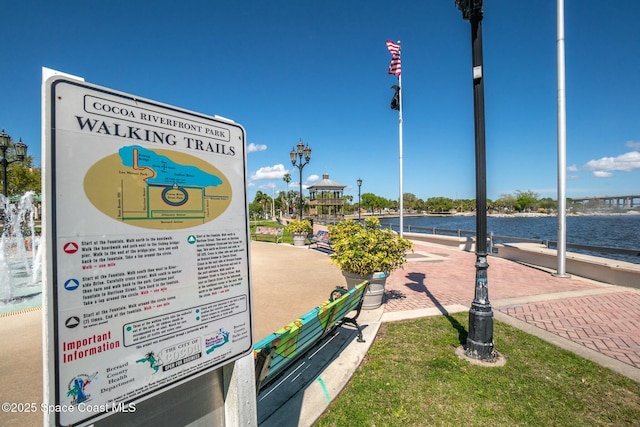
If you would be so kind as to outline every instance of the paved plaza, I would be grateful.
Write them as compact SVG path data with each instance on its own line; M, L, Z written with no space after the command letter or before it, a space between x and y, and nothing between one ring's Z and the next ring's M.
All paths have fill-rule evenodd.
M551 271L524 265L497 257L489 257L488 281L489 285L489 297L497 320L505 321L537 334L572 342L622 364L611 363L640 382L640 293L638 289L610 285L577 277L561 278L554 276ZM395 316L406 318L424 309L460 305L468 308L473 298L475 278L475 254L417 242L408 267L395 272L387 281L387 298L383 320Z

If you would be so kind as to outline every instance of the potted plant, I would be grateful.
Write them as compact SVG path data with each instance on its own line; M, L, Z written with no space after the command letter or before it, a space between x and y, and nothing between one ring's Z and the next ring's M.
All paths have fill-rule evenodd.
M381 229L379 219L371 217L364 220L364 224L351 220L346 220L329 227L329 232L332 244L333 252L330 256L331 262L340 268L345 278L349 289L365 280L370 282L363 305L365 309L377 308L381 305L386 279L390 273L406 264L406 252L413 249L413 243L401 237L390 229Z
M306 242L308 235L312 232L313 228L312 223L308 220L292 220L287 224L287 228L291 233L293 237L293 242L294 246L304 246Z

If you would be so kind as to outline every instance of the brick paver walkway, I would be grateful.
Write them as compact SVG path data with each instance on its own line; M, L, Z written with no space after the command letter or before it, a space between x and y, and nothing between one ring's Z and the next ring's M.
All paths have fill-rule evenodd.
M620 292L614 293L582 297L566 298L557 300L502 307L498 309L511 316L616 359L624 363L640 368L640 295L630 292Z
M589 348L624 363L640 369L640 293L636 289L619 287L575 277L567 278L558 278L546 271L492 256L488 260L490 266L488 270L489 296L493 309ZM422 309L460 304L468 307L473 299L475 283L475 254L439 246L415 242L414 254L410 256L408 265L392 274L387 281L385 296L385 312L392 312Z

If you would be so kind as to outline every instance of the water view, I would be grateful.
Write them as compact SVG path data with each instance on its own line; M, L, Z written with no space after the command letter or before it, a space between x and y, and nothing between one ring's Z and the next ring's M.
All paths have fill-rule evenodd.
M629 214L615 215L584 215L568 216L566 220L567 244L581 244L635 250L637 255L629 255L598 253L589 253L598 256L640 264L640 214ZM556 216L526 217L512 216L514 217L487 217L487 231L499 236L506 236L540 240L557 241L557 220ZM403 218L403 222L405 231L432 233L433 229L463 230L475 234L475 216L413 216ZM399 222L398 218L381 219L383 226L390 226L397 230ZM439 231L438 234L447 234Z

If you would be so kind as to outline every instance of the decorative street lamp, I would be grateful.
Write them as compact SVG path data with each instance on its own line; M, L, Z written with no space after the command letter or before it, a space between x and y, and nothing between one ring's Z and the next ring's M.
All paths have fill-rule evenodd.
M3 129L0 132L0 150L2 153L2 159L0 163L2 167L3 192L4 196L8 197L8 192L7 169L8 165L15 162L21 162L25 159L27 151L27 145L23 143L21 138L18 143L14 143L11 137ZM11 149L14 158L10 160L7 159L7 151Z
M487 270L489 266L487 260L487 226L486 203L486 162L483 71L482 35L483 0L455 0L457 7L462 11L463 19L470 21L471 28L474 102L475 152L476 174L476 264L475 294L469 313L469 328L465 351L466 357L488 361L496 360L497 354L494 349L493 334L493 313L489 299L488 290Z
M358 189L358 219L360 222L361 218L361 189L362 181L359 177L357 181Z
M293 166L297 167L299 169L300 177L299 185L300 187L299 218L302 221L303 207L302 179L302 171L305 165L309 163L312 151L308 144L305 146L303 142L300 140L290 153L290 158ZM304 155L305 162L302 161Z

